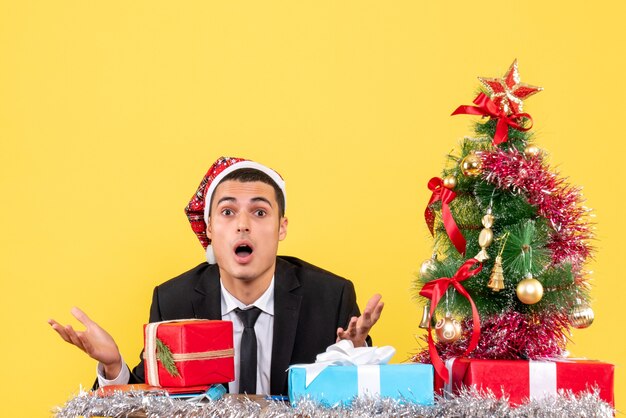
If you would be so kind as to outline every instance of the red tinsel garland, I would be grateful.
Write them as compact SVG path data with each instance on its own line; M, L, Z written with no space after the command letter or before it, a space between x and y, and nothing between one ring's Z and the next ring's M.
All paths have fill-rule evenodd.
M482 359L531 359L558 358L564 356L567 339L569 323L565 313L558 311L543 312L535 314L524 314L514 311L509 311L502 314L482 319L481 324L481 336L477 347L468 357ZM462 357L467 347L470 335L471 319L465 319L462 325L465 334L456 343L447 343L437 342L435 346L441 358L445 360L455 357ZM412 361L423 363L431 363L428 347L413 356ZM426 342L426 337L422 335L421 339Z
M547 219L553 227L548 246L552 253L552 264L559 264L565 262L571 262L574 273L579 274L586 260L591 254L592 249L588 242L593 236L590 225L585 218L589 210L582 206L583 199L579 188L569 185L564 179L560 178L554 173L549 171L541 156L528 157L515 149L502 150L498 148L492 152L487 152L482 155L483 165L483 177L489 182L502 189L517 193L523 193L527 198L530 204L537 208L539 215Z

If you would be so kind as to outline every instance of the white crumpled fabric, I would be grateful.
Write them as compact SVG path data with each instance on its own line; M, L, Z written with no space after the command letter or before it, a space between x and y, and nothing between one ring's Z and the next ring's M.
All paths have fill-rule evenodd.
M327 366L349 366L378 365L387 364L396 352L395 348L391 346L375 347L354 347L350 340L341 340L327 348L325 352L317 355L315 363L292 365L290 369L295 367L304 368L306 371L306 388Z

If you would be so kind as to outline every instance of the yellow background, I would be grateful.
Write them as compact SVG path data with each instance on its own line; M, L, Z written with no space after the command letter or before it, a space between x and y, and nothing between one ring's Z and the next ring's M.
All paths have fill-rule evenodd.
M374 291L383 293L387 306L373 334L376 344L397 346L397 363L416 351L420 309L411 299L411 278L430 253L431 241L423 220L428 178L440 173L447 154L470 129L474 116L448 117L455 106L471 103L478 85L476 76L501 77L514 59L519 58L522 81L543 86L545 91L527 100L525 108L534 118L538 144L550 152L550 161L574 184L581 185L597 217L597 256L592 263L596 320L590 329L573 332L571 354L615 362L617 406L623 408L626 389L624 373L624 279L623 119L626 111L623 57L625 5L618 1L521 2L318 1L182 1L0 1L0 315L1 319L0 381L3 415L45 416L79 389L92 383L96 363L58 338L45 321L50 317L75 324L68 311L78 304L115 336L124 355L134 365L141 347L141 326L147 319L152 287L202 262L203 254L182 211L210 163L220 155L244 156L274 167L288 180L289 235L279 252L298 256L354 280L361 306Z

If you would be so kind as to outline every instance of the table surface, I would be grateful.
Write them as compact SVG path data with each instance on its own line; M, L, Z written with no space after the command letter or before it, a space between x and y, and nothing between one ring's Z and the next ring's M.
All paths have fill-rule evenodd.
M231 394L225 394L223 398L233 398L238 399L242 401L246 398L260 405L262 410L268 405L268 401L264 395L253 395ZM146 418L146 415L144 411L139 411L125 416L129 418Z

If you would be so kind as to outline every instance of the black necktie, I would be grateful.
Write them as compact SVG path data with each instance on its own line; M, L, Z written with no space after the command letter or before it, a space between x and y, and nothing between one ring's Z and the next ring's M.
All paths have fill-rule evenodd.
M254 330L254 326L261 312L258 307L254 307L244 310L236 308L235 312L244 325L244 329L242 335L240 350L239 385L239 393L256 394L257 349L257 344L256 335Z

